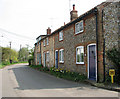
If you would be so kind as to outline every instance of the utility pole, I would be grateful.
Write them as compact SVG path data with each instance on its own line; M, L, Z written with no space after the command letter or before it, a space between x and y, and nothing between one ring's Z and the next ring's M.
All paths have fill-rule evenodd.
M22 45L20 44L19 56L19 61L21 61L21 49Z
M12 63L11 54L11 44L12 42L10 40L9 44L10 42L10 63Z
M10 44L10 50L11 48L11 43L13 42L9 42Z

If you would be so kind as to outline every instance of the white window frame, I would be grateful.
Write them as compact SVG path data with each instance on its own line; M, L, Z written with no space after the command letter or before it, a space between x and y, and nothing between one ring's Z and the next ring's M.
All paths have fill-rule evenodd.
M49 38L47 38L47 45L49 45Z
M63 31L60 31L59 34L59 41L62 41L63 39Z
M83 48L83 61L84 59L84 46L79 46L77 47L76 48L76 64L84 64L84 62L77 62L77 50L78 48L81 49ZM81 56L81 55L80 54L80 56Z
M75 26L75 34L78 34L84 31L84 21L82 19L81 21L76 23ZM82 22L82 28L83 29L78 31L79 28L80 30L81 27L80 26ZM77 27L77 25L78 25L78 26Z
M60 49L59 52L59 61L60 63L64 63L64 49ZM61 55L60 56L60 54L61 54Z
M49 62L50 58L49 51L47 51L46 54L46 61Z
M43 46L45 46L45 38L43 41Z

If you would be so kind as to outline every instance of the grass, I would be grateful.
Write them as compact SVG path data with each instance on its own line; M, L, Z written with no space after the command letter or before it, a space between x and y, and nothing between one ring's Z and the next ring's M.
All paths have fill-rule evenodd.
M44 67L41 65L32 65L29 67L31 67L40 71L48 73L55 76L59 78L61 78L73 81L78 82L82 82L88 78L85 76L85 75L74 72L69 71L71 70L66 71L68 70L58 69L54 68L56 67L47 68L49 67Z
M2 62L0 65L0 69L5 68L3 67L15 64L24 63L29 63L27 62L15 62L10 64L9 62Z

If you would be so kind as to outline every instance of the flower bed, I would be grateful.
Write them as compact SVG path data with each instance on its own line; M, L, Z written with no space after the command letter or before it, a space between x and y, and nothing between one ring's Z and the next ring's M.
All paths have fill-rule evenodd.
M79 81L83 81L87 79L87 77L85 75L74 72L69 71L71 70L56 69L55 67L47 68L49 67L44 67L41 65L31 65L33 66L29 66L40 71L42 71L48 73L57 77L69 80L79 82Z

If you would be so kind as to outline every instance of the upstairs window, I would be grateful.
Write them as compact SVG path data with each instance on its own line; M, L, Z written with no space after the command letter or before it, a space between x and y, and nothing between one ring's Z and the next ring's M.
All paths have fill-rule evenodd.
M49 51L47 51L46 56L46 61L49 62Z
M41 37L39 37L39 40L41 40Z
M59 41L62 41L63 39L63 31L59 32Z
M84 64L84 46L78 46L76 49L76 64Z
M60 49L59 52L59 61L60 63L64 63L64 49Z
M84 31L83 20L75 24L75 34L78 34Z
M43 46L45 46L45 39L43 42Z
M47 38L47 45L49 45L49 38Z

